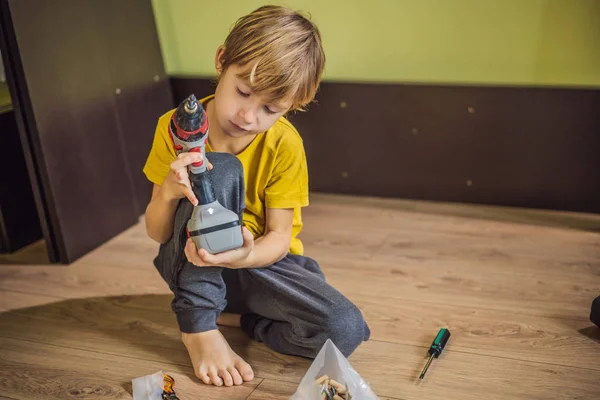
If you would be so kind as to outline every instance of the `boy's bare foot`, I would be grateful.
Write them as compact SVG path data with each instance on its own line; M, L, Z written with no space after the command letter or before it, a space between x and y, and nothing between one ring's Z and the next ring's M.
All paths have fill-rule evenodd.
M218 386L226 385L224 386L240 385L245 381L251 381L254 377L252 369L248 363L247 363L233 351L219 330L213 330L204 332L188 334L182 332L182 340L188 351L193 365L196 376L206 384L212 384Z
M230 313L222 312L216 321L217 325L232 327L237 327L237 328L241 327L241 315L239 314Z

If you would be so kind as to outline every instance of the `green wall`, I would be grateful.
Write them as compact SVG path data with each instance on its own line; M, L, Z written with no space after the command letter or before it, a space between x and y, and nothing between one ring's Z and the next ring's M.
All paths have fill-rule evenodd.
M327 60L325 80L498 84L600 87L600 0L348 0L344 1L314 0L257 1L253 0L152 0L167 73L171 75L213 76L214 72L214 56L217 46L223 42L231 26L238 17L265 3L281 4L309 12L322 31Z

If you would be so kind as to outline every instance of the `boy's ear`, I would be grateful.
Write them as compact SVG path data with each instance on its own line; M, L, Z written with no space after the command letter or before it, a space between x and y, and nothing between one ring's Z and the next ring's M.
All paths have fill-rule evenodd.
M220 46L219 46L216 52L215 59L215 66L217 73L219 77L223 71L223 57L225 49L223 45L222 45Z

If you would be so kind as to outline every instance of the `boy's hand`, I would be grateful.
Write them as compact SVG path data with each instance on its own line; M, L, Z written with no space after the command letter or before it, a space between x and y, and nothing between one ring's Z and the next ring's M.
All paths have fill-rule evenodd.
M216 254L211 254L203 249L198 250L192 240L188 239L186 244L185 251L186 256L189 262L199 267L213 267L215 266L233 269L247 268L250 264L250 255L254 246L254 239L252 233L245 227L242 228L243 240L243 246L237 249L231 250Z
M170 165L170 170L161 187L161 192L170 200L178 200L182 198L187 197L191 203L195 206L198 204L198 200L192 190L188 173L187 166L195 162L200 162L203 158L201 153L193 152L186 152L178 155L178 156ZM211 163L206 159L208 169L212 170L213 167Z

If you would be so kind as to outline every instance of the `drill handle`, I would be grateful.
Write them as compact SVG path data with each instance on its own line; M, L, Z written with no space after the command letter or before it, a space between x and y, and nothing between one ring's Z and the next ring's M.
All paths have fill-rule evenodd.
M180 139L175 135L171 135L174 143L174 147L177 155L178 155L184 152L200 152L202 155L202 159L200 162L196 162L189 165L188 168L189 173L194 174L199 174L203 173L207 171L207 164L206 159L205 144L207 137L206 135L200 140L193 142L187 142Z
M202 159L200 162L189 164L189 170L191 174L202 174L208 170L207 165L205 149L205 140L202 140L201 145L190 149L189 152L200 152L202 155Z
M450 331L446 328L442 328L438 333L431 346L428 352L429 354L435 356L437 359L441 355L450 337Z
M184 152L200 152L202 155L202 161L193 163L188 166L188 173L193 192L201 205L211 203L216 199L210 175L208 170L205 149L206 135L202 139L195 142L186 142L173 135L173 140L175 144L175 150L178 155Z

